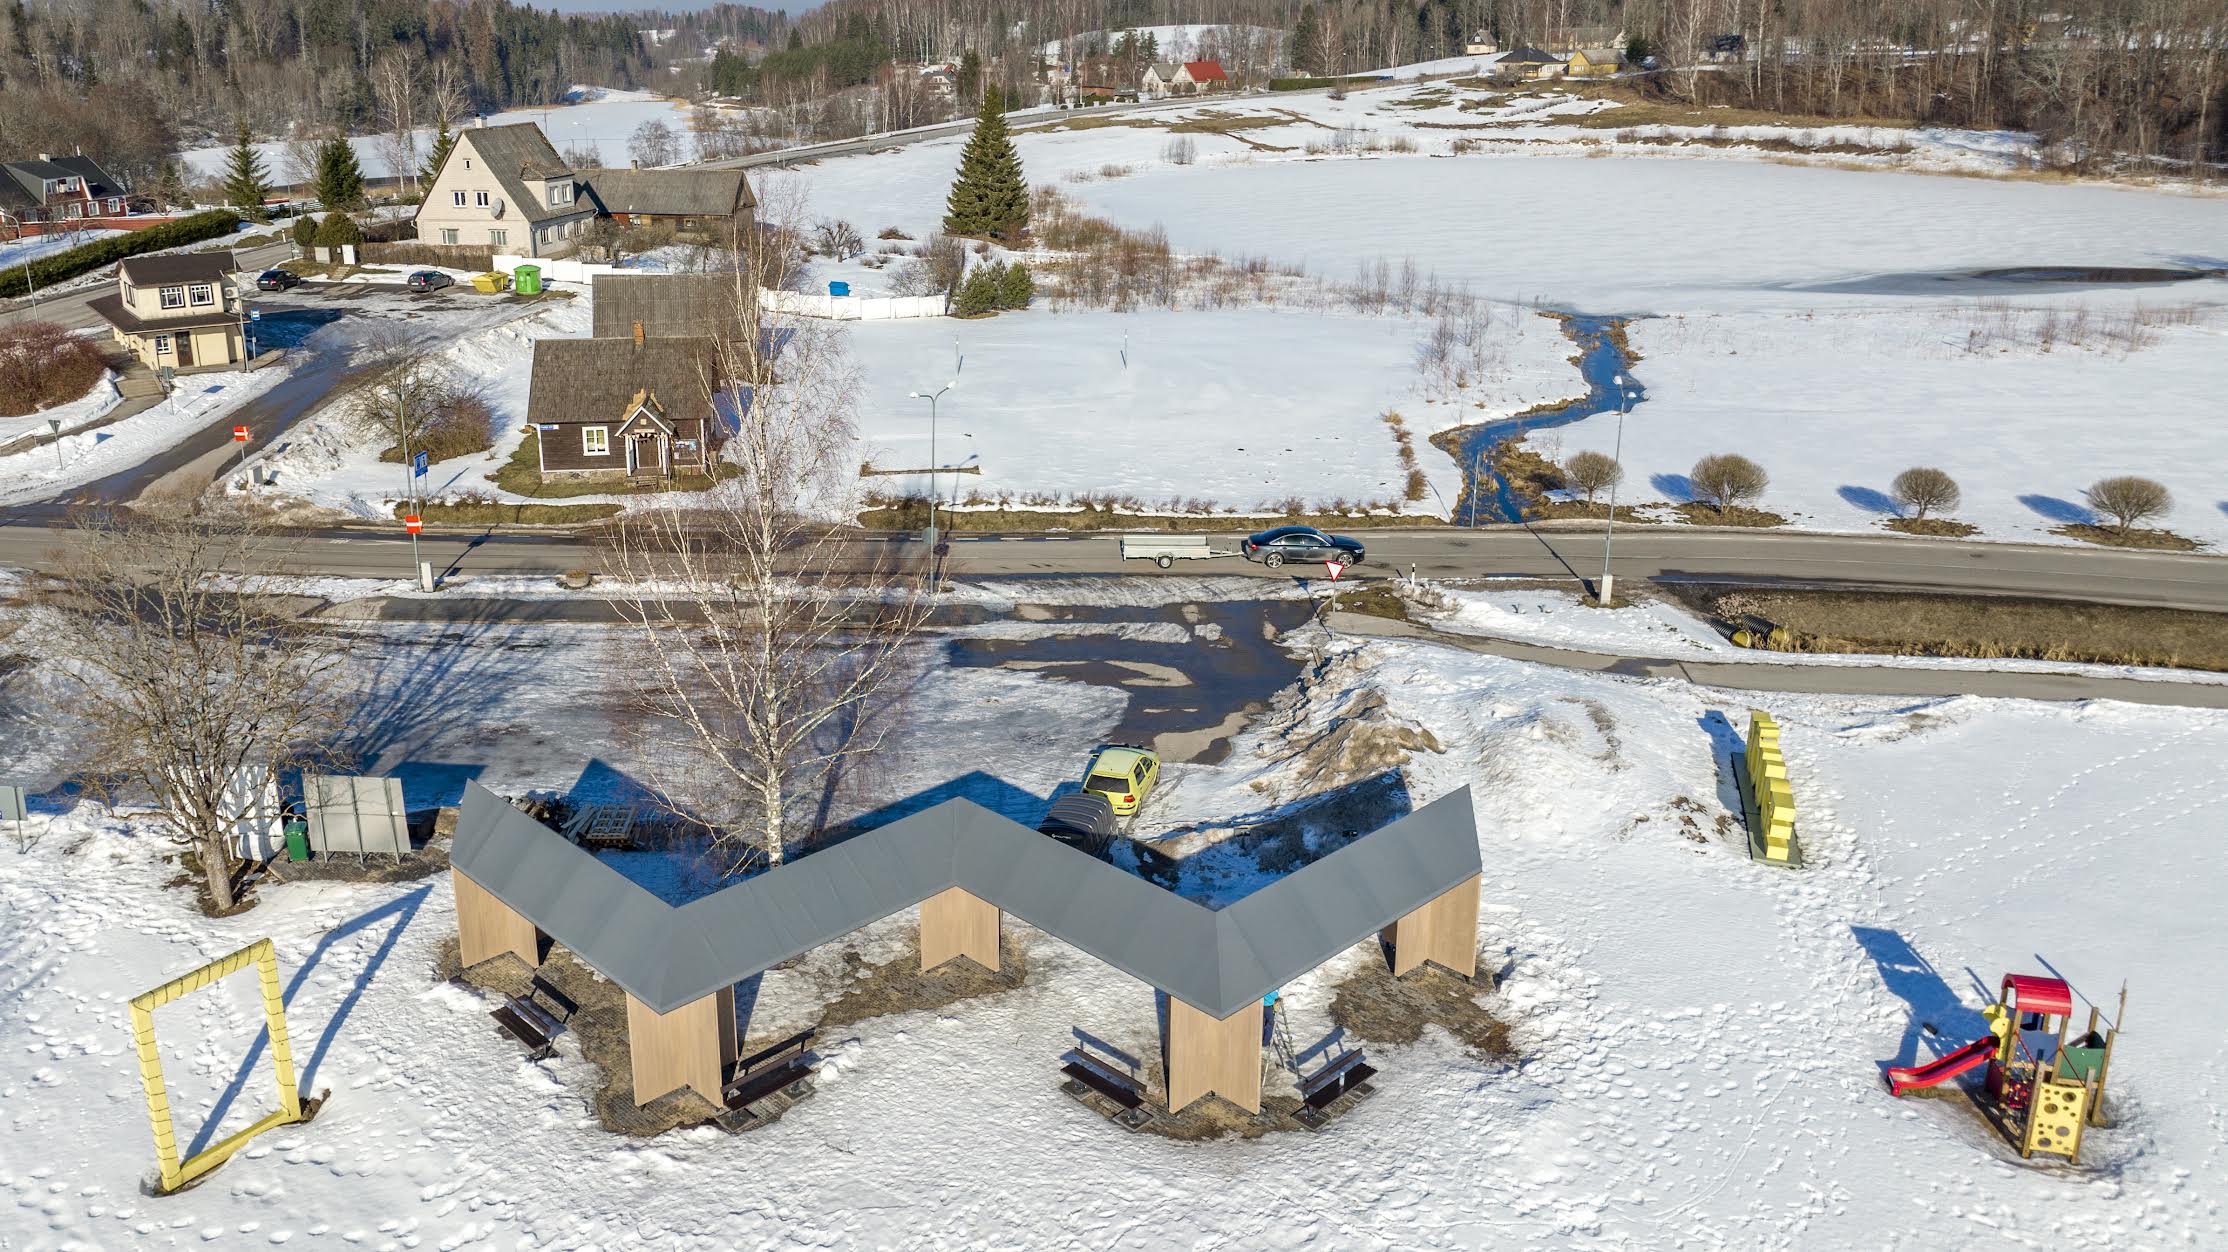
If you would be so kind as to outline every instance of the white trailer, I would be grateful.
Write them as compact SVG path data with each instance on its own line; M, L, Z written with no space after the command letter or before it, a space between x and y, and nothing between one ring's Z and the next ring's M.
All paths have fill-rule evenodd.
M1120 552L1123 559L1151 559L1162 569L1170 568L1176 560L1189 560L1238 555L1234 551L1213 549L1205 535L1157 533L1123 534L1120 538Z

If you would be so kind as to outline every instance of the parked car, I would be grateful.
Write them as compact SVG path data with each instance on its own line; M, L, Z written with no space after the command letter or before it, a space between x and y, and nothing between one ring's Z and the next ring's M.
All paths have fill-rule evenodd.
M1241 542L1240 551L1249 560L1256 560L1272 570L1290 561L1306 563L1335 561L1349 566L1361 563L1366 553L1364 545L1351 537L1328 534L1312 527L1286 526L1254 534Z
M290 289L301 284L303 280L299 275L284 269L272 269L261 272L255 280L256 287L262 291L282 291Z
M1112 807L1105 795L1091 791L1077 791L1056 798L1037 827L1039 832L1102 860L1107 858L1119 829Z
M1115 815L1122 817L1134 815L1157 783L1161 760L1153 750L1134 745L1110 745L1099 750L1084 773L1083 790L1103 795Z
M431 292L453 285L454 280L447 274L433 270L411 271L406 280L406 288L413 292Z

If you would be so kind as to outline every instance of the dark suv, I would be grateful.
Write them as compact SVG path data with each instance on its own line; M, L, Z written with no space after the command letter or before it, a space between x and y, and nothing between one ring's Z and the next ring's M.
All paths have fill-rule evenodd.
M1272 569L1291 561L1306 563L1326 563L1334 561L1347 566L1361 563L1366 555L1364 545L1351 537L1329 534L1307 526L1286 526L1251 535L1240 543L1240 552L1249 560L1255 560Z
M1088 790L1069 793L1055 800L1038 827L1039 832L1103 860L1108 857L1119 828L1112 806L1103 795Z
M429 270L421 270L410 273L406 280L406 288L413 292L431 292L453 285L454 280L448 275L439 271Z

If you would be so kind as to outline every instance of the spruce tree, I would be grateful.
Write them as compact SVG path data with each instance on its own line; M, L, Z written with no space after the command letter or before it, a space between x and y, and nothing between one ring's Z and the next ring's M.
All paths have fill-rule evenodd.
M1302 5L1289 40L1290 62L1294 71L1304 76L1320 71L1316 55L1318 17L1313 3L1307 3Z
M265 205L270 189L266 168L262 158L252 146L246 126L242 122L236 133L236 142L229 156L223 186L226 203L239 209L243 215L258 221L268 220Z
M437 131L425 162L420 172L420 181L428 185L437 177L444 162L455 144L455 134L449 129L448 120L444 117L438 120Z
M1033 278L1024 264L1015 263L1005 269L1000 281L1001 288L999 306L1006 309L1024 309L1032 302L1035 290Z
M999 93L995 87L986 90L973 134L963 151L959 171L949 194L943 228L950 235L978 237L1011 238L1026 228L1029 211L1029 193L1022 167L1007 129Z
M345 211L359 207L364 203L364 179L353 149L346 139L338 136L326 139L319 147L315 180L316 195L322 206L329 211Z

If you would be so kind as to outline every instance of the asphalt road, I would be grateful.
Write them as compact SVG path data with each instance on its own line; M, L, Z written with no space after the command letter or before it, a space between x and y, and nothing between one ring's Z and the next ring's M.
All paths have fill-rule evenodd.
M1666 528L1654 532L1629 528L1616 537L1614 571L1621 580L1729 582L2033 597L2228 612L2228 561L2219 557L2082 547L2007 544L1790 532ZM1364 532L1371 556L1347 577L1382 577L1414 571L1435 578L1518 576L1577 584L1600 570L1602 537L1598 532L1500 527L1476 530L1428 529ZM1180 563L1166 574L1144 561L1123 562L1114 536L961 536L953 543L950 569L954 577L1104 575L1146 577L1233 575L1269 578L1321 576L1316 568L1289 567L1275 573L1232 556ZM590 539L495 530L425 535L421 555L452 579L501 575L542 575L601 567L601 553ZM413 568L407 535L365 527L288 536L275 546L274 573L408 579ZM66 549L72 537L49 515L0 518L0 567L26 568ZM910 536L865 541L920 549ZM1213 537L1217 549L1234 547L1236 534Z

